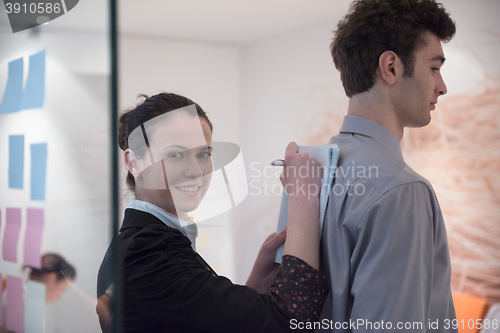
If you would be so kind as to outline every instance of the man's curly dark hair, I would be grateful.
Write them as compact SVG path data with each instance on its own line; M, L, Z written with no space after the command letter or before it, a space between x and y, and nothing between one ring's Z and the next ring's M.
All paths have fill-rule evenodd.
M367 91L374 85L380 55L384 52L390 50L396 53L404 65L404 77L412 77L414 69L415 53L418 49L426 44L424 37L426 31L431 32L444 42L451 40L456 30L455 24L441 4L433 0L357 0L352 3L348 13L339 23L330 47L335 65L340 72L343 85L347 96L351 97L356 94Z

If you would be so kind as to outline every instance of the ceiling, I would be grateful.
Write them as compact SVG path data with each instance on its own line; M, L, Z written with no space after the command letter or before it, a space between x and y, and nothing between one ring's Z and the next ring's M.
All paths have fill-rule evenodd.
M351 0L140 0L119 0L119 17L120 31L126 33L142 34L223 42L231 42L244 43L291 31L317 23L331 20L335 22L346 13Z

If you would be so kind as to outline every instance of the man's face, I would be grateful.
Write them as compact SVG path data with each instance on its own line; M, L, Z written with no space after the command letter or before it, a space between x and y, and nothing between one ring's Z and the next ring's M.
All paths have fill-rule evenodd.
M441 75L440 69L444 61L444 54L442 49L440 40L432 33L426 31L425 38L427 44L419 49L415 54L415 60L414 73L412 77L401 77L395 96L395 106L397 116L401 124L405 127L423 127L430 123L431 119L430 111L435 109L435 105L439 96L446 94L447 90L446 86Z

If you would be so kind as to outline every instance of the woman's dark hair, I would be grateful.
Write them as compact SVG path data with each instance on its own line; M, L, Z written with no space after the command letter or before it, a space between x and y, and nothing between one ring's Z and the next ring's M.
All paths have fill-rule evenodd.
M441 4L433 0L360 0L352 2L349 12L339 23L330 47L335 65L340 72L343 85L347 96L351 97L356 94L369 90L374 84L380 55L384 52L390 50L396 53L404 65L404 77L412 77L414 69L415 53L421 46L426 44L424 33L428 31L434 34L442 41L447 42L454 36L456 29L455 24Z
M163 93L165 92L149 97L147 95L141 94L137 97L145 97L144 101L133 109L122 114L119 120L118 141L119 147L124 151L129 148L128 143L129 135L138 127L150 120L158 116L174 110L194 104L199 117L206 120L212 132L213 131L213 127L205 111L197 104L191 100L183 96L172 93ZM135 191L135 178L129 171L126 180L130 190ZM133 152L137 154L140 152Z
M59 255L51 253L43 255L41 259L42 265L40 269L25 265L23 269L28 268L31 270L29 275L29 279L35 281L41 282L46 275L50 273L56 273L58 281L66 279L74 280L76 276L76 272L75 268Z

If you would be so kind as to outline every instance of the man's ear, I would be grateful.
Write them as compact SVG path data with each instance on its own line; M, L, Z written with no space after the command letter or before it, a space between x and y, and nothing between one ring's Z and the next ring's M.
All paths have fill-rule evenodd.
M379 64L378 69L382 80L386 82L386 84L391 85L395 83L397 77L403 75L402 71L403 69L402 64L398 56L392 51L385 51L380 55L379 60Z
M125 162L127 166L128 171L135 177L138 177L141 172L141 171L139 167L139 163L134 153L131 149L126 149L124 153Z

